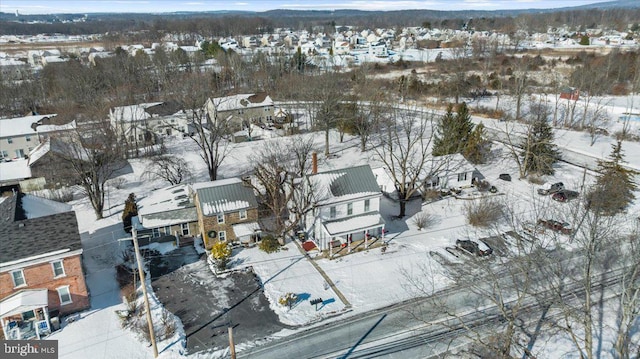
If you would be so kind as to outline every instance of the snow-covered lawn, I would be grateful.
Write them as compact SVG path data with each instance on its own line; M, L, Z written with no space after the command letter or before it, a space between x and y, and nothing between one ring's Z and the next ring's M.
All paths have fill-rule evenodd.
M291 325L308 325L337 314L343 317L357 314L412 298L419 294L409 280L430 275L433 285L429 290L436 290L449 284L444 268L430 252L436 252L455 260L443 248L454 245L456 239L465 238L476 239L488 235L484 231L469 228L464 215L465 206L469 201L450 198L423 205L418 201L409 203L407 218L397 219L398 205L385 197L381 209L388 231L384 238L389 244L385 254L378 248L332 259L311 259L301 254L294 243L287 244L286 249L269 255L256 248L235 250L231 262L231 268L252 267L263 283L265 294L282 322ZM142 178L146 160L131 160L131 170L121 176L126 182L121 188L110 187L104 219L96 221L93 211L85 198L76 199L71 203L77 214L84 251L83 255L88 285L91 292L91 309L78 315L75 321L63 324L62 330L52 335L51 339L59 340L60 358L152 358L151 349L129 330L122 329L115 310L124 309L115 277L115 264L120 262L119 253L126 244L117 240L127 236L122 229L121 217L124 201L132 191L139 198L167 184ZM493 148L500 156L491 163L477 166L482 175L501 191L500 199L512 204L519 213L529 214L530 220L535 221L539 213L532 210L534 206L546 208L550 216L563 214L563 205L535 195L536 186L518 178L517 169L504 150L497 145ZM344 143L339 143L337 133L331 133L333 157L320 159L320 171L370 163L373 169L382 165L370 152L360 153L357 138L346 136ZM610 151L614 138L602 137L591 147L588 134L561 130L557 132L556 141L563 148L598 158L606 157ZM255 147L268 140L236 144L218 172L224 179L245 173L251 166L250 159ZM187 139L167 142L168 151L189 163L194 174L193 182L207 180L206 170L192 141ZM580 186L584 175L588 183L593 180L591 172L561 162L555 176L543 179L549 181L563 181L569 188ZM180 328L174 337L159 343L160 358L182 357L183 332ZM640 143L625 142L623 148L630 166L640 169ZM347 312L343 303L327 284L310 260L315 261L330 278L352 306ZM412 217L422 211L429 213L434 219L428 228L417 230ZM301 300L290 309L277 303L278 298L289 292L297 294ZM322 147L324 136L316 133L303 135L313 137L318 149ZM501 125L495 120L474 118L489 127ZM163 305L152 300L154 317L160 315ZM500 173L511 173L512 182L497 180ZM308 301L317 297L325 300L317 309ZM640 207L638 199L628 211L637 215Z

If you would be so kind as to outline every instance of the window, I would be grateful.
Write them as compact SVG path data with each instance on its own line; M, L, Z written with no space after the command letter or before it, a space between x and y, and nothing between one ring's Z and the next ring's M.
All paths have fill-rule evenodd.
M245 210L240 210L239 213L239 219L243 220L246 219L247 219L247 211Z
M219 240L223 242L226 241L226 231L219 231L218 234Z
M182 223L181 225L181 229L182 235L190 235L190 232L188 223Z
M158 237L160 236L160 232L159 228L153 228L152 231L152 237Z
M459 173L458 175L458 179L459 183L461 181L465 181L467 178L467 174L466 172L464 173Z
M8 157L8 152L6 150L2 150L1 155L4 158L8 158L9 156Z
M225 223L224 214L225 213L220 213L218 214L217 215L217 222L218 224Z
M8 144L12 144L13 143L13 139L11 138L7 138L7 140Z
M370 199L366 199L364 202L364 212L369 212L370 210Z
M63 265L63 261L61 260L59 260L51 263L52 265L54 277L60 277L65 275L64 267Z
M26 280L25 282L24 274L22 269L11 272L11 273L14 285L14 287L18 287L26 285Z
M26 136L25 137L26 142L30 142L31 140L31 136L28 135Z
M15 154L17 158L24 157L24 150L22 149L17 149L16 151L15 149Z
M353 213L353 203L349 203L348 205L347 203L347 215L352 215Z
M330 218L335 218L336 216L336 207L334 206L332 207L330 207Z
M60 300L60 305L64 305L72 303L72 300L71 295L69 290L69 286L58 287L57 290Z

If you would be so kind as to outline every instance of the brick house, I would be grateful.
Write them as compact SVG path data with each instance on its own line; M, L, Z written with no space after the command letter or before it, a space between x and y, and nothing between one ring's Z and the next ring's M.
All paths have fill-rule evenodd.
M90 306L89 295L85 281L81 258L82 250L76 215L68 205L32 196L18 194L13 196L0 198L0 284L0 319L5 339L23 339L38 338L51 332L51 318L69 314L86 309ZM37 213L30 213L23 208L37 208Z
M198 215L198 223L206 249L210 249L212 245L220 241L248 243L255 241L259 238L260 228L258 222L258 203L252 188L248 186L239 178L232 178L221 180L194 184L196 210Z

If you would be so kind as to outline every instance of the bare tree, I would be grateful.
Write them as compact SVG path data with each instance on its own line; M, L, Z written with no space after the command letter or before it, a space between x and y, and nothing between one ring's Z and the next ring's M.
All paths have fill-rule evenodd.
M632 357L632 350L640 351L640 344L633 348L631 338L633 334L634 323L638 321L640 317L640 260L640 243L638 239L640 234L638 231L640 223L639 219L628 219L630 222L634 220L636 225L633 231L629 235L621 237L623 239L619 246L615 246L618 251L618 260L624 268L620 284L620 292L616 339L614 347L617 354L620 359L628 359Z
M377 156L384 164L387 169L397 191L400 204L400 211L398 217L403 218L406 212L406 203L423 187L423 182L433 174L436 169L429 168L430 145L433 138L434 128L434 114L416 110L412 111L400 109L392 109L390 113L390 120L384 123L379 136L379 144L373 148Z
M265 141L261 147L251 158L253 165L253 176L256 180L251 182L254 189L258 194L260 201L268 210L268 216L263 216L262 227L270 232L274 233L279 238L284 238L285 234L293 230L307 212L311 209L312 197L308 196L301 197L301 192L297 189L309 168L309 159L314 146L311 138L297 137L292 137L286 140L273 140Z
M173 185L179 184L192 177L192 174L187 163L180 158L167 155L160 155L152 158L150 163L146 167L143 176L144 176L154 179L161 179L166 181Z
M178 100L186 114L189 128L189 136L197 145L200 150L199 155L205 162L210 180L217 180L218 170L228 154L230 150L228 138L230 133L229 126L225 118L219 118L217 108L222 100L218 101L209 101L214 110L207 111L205 104L217 88L218 83L215 75L209 74L203 78L203 74L187 74L181 82L182 86L176 90Z
M71 169L75 182L80 184L88 197L96 215L96 219L102 219L105 201L105 184L116 172L124 167L126 163L123 158L122 148L107 121L100 118L100 112L96 112L94 116L87 118L83 121L78 123L78 129L71 134L60 138L59 147L55 153Z

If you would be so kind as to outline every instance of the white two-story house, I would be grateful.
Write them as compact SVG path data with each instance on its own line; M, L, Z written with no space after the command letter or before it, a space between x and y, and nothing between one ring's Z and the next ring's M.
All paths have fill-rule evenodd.
M306 188L312 192L315 199L314 209L308 213L304 221L309 227L305 229L312 237L320 249L332 251L336 248L345 247L350 251L354 242L364 241L366 248L373 240L383 237L385 223L380 213L381 192L374 175L369 165L360 166L329 171L309 175Z

